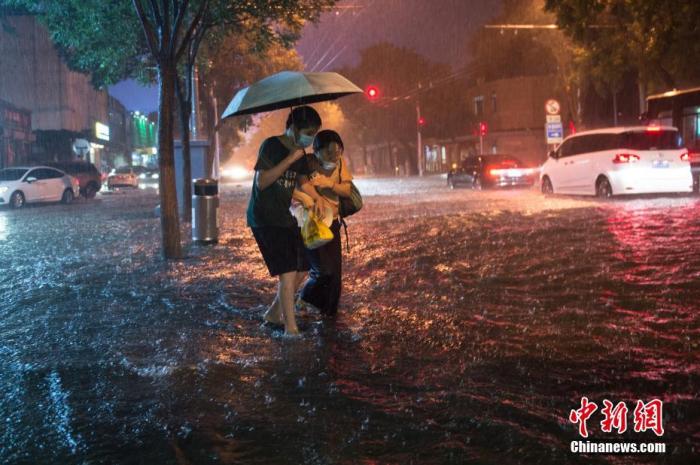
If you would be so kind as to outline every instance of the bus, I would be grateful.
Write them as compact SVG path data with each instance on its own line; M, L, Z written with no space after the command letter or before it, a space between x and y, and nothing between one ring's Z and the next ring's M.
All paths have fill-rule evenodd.
M689 152L694 185L694 192L698 192L700 184L700 87L682 90L675 90L647 97L647 111L645 116L649 123L664 126L674 126L678 129Z

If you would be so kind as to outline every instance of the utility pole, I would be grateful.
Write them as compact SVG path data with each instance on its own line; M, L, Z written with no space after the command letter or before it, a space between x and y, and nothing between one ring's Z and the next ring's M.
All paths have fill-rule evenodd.
M216 179L220 178L219 177L220 165L220 150L219 125L219 116L218 101L214 93L214 85L210 85L209 88L210 97L212 101L214 109L214 123L213 127L214 133L214 157L212 171L212 177Z
M192 71L193 75L191 80L192 84L192 97L191 102L192 106L190 127L191 137L192 141L198 139L200 119L199 110L199 82L198 67L194 65Z
M421 123L421 117L420 104L418 100L416 100L416 111L417 117L416 121L417 131L417 156L419 176L423 177L424 173L424 165L422 145Z

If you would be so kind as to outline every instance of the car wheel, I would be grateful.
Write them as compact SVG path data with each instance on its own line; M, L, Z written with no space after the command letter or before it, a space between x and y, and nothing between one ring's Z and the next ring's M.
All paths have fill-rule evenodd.
M72 190L70 189L66 189L63 194L61 199L61 203L66 204L68 204L67 205L72 203L74 199L74 194Z
M608 179L604 177L600 177L596 184L596 196L600 198L605 198L603 199L612 198L613 194L612 188Z
M83 193L83 196L87 199L91 199L95 197L97 192L97 188L94 183L89 183L86 187Z
M542 181L541 188L541 192L546 195L553 194L553 187L550 179L546 176L545 176Z
M25 198L23 193L18 191L16 192L15 192L11 195L9 204L11 208L15 209L19 209L25 206Z
M472 189L480 191L483 187L481 179L479 176L477 176L473 178L472 185Z

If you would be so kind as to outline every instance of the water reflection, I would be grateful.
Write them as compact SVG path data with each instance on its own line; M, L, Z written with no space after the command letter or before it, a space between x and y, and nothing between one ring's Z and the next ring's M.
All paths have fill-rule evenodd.
M38 456L55 463L153 463L340 463L465 463L500 464L510 454L523 463L577 463L567 449L577 432L565 417L583 396L623 401L659 397L668 402L665 425L674 463L689 463L698 415L699 327L700 213L688 199L676 204L625 202L601 203L518 194L443 190L426 196L369 198L366 209L350 223L351 253L346 255L344 308L336 320L323 320L313 313L299 314L304 336L293 341L260 324L260 315L275 290L245 224L246 194L232 193L222 202L220 246L191 248L188 260L164 263L158 257L159 220L151 214L158 197L143 190L68 210L53 208L36 215L14 215L12 228L22 230L23 240L4 240L0 260L15 273L0 280L0 416L8 427L0 430L0 463L25 463ZM627 457L582 457L578 463L631 463ZM80 230L65 228L65 241L55 239L56 224L81 224ZM594 438L608 439L592 424ZM631 432L624 439L639 441Z
M8 232L9 226L9 222L5 212L0 212L0 241L4 241L7 240L8 235L9 231Z

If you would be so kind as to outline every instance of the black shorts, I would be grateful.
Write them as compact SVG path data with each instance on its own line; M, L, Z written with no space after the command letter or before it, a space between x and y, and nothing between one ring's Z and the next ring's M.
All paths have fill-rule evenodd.
M261 227L251 228L260 251L271 276L277 276L284 273L296 271L308 271L310 267L305 252L305 248L299 227Z

